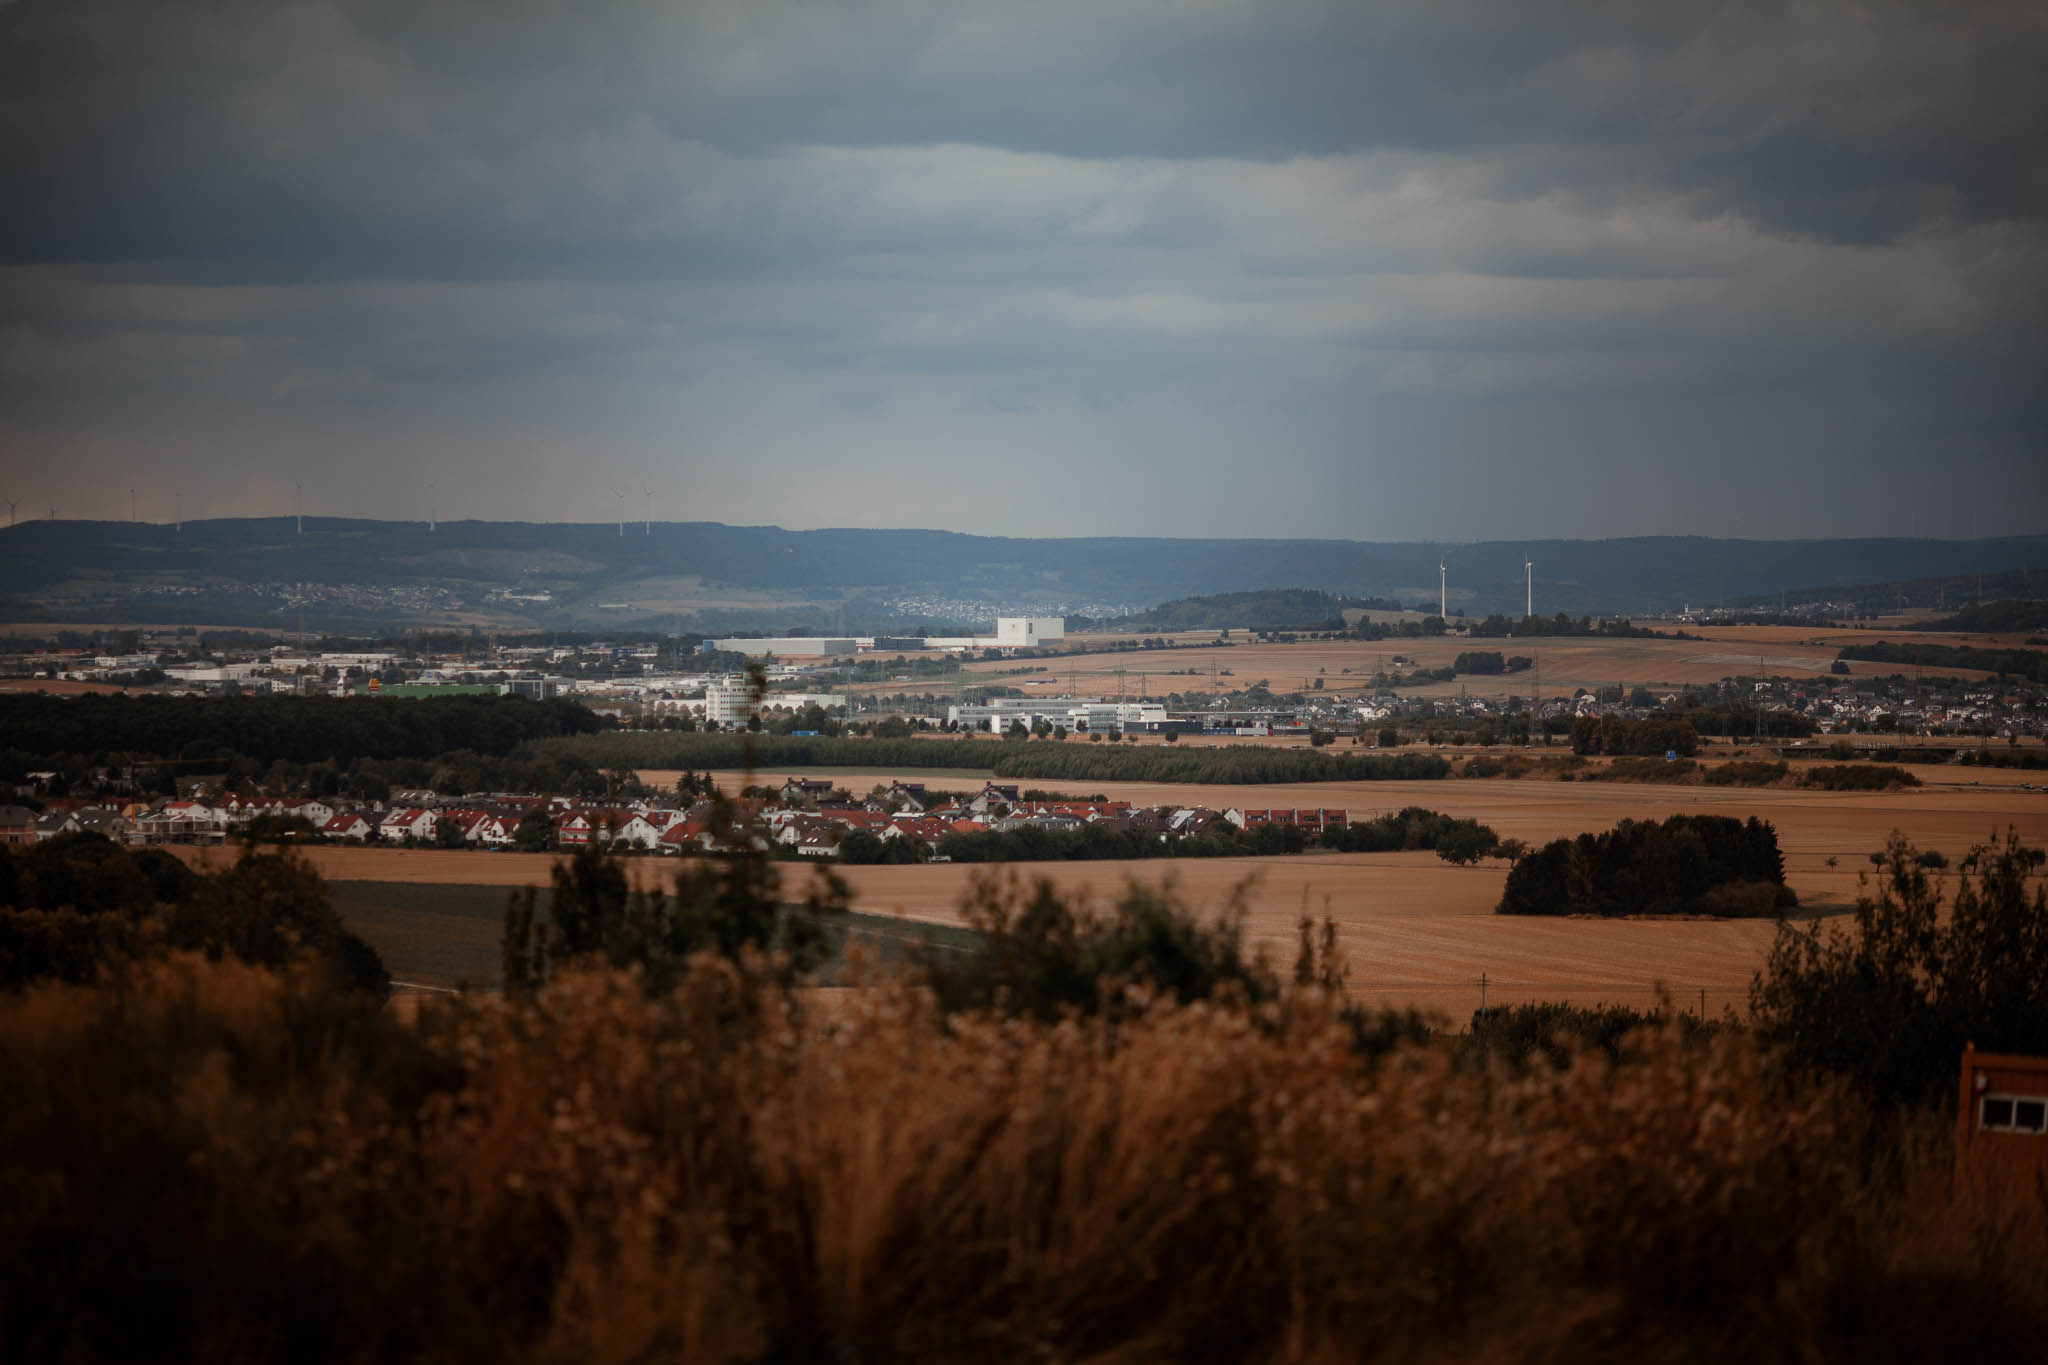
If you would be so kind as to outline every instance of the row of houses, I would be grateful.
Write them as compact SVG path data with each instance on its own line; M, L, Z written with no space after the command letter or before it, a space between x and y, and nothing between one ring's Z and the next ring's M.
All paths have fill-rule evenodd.
M95 832L128 844L215 844L263 819L286 822L329 841L404 844L433 843L489 850L508 849L537 842L531 821L544 821L546 843L568 851L596 845L620 851L679 854L717 849L732 838L708 799L680 807L647 800L591 805L570 797L516 796L446 801L426 793L402 793L390 806L299 798L191 797L112 806L58 803L40 814L18 806L0 807L0 844L27 844L78 831ZM1094 827L1174 838L1272 825L1299 827L1313 834L1350 822L1345 810L1178 807L1135 808L1125 800L1026 800L1015 785L990 782L976 793L932 805L923 784L900 782L858 804L827 780L790 778L779 791L780 805L748 799L735 803L731 818L763 848L782 847L803 856L831 857L846 836L861 831L884 841L913 837L928 847L953 834L1034 830L1057 833Z

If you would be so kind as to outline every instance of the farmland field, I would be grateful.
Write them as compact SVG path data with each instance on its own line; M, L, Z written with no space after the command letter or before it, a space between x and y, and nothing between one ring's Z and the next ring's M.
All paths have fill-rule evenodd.
M1215 630L1159 636L1185 648L1158 650L1107 649L1130 635L1070 636L1070 646L1102 645L1100 652L1037 660L965 663L963 673L1031 691L1156 698L1180 691L1240 688L1264 678L1274 692L1309 691L1320 677L1325 691L1346 692L1363 687L1377 671L1395 672L1395 656L1411 661L1397 670L1448 668L1461 652L1480 650L1526 655L1537 661L1534 673L1472 678L1401 689L1403 693L1426 696L1528 694L1539 685L1547 697L1614 684L1676 687L1712 683L1734 675L1817 676L1828 674L1840 647L1890 638L1922 644L1969 644L1987 647L2020 647L2023 637L1889 631L1881 623L1864 629L1836 630L1815 627L1687 626L1693 640L1562 637L1479 639L1460 636L1373 641L1311 640L1291 644L1257 643L1234 631L1235 645L1203 648L1217 639ZM951 683L936 679L867 685L866 691L946 692ZM1901 665L1850 661L1852 675L1887 675L1902 671ZM1945 669L1941 672L1974 679L1985 675L1970 670ZM1027 663L1046 670L1029 676L1012 672ZM1673 635L1680 627L1657 622L1656 628Z
M1758 921L1528 920L1492 916L1505 876L1502 863L1456 868L1428 854L1312 854L1296 856L1134 864L1112 862L1035 864L1016 869L1101 901L1135 876L1149 884L1170 875L1189 904L1218 909L1242 882L1250 937L1284 959L1292 950L1294 920L1304 911L1334 918L1352 965L1350 988L1361 1000L1429 1009L1460 1019L1478 1004L1482 972L1489 1002L1541 999L1642 1004L1660 982L1692 1007L1739 1006L1772 938L1772 925ZM1225 805L1345 807L1357 815L1417 804L1484 821L1504 836L1534 842L1609 827L1621 818L1703 813L1762 817L1776 826L1804 913L1835 914L1853 905L1859 871L1893 828L1952 857L2012 826L2031 844L2048 844L2048 794L2005 784L1856 794L1488 780L1301 784L1242 789L1129 783L1089 784L1116 799ZM550 858L542 855L316 847L308 855L331 883L409 883L404 899L426 917L406 927L393 893L384 893L377 936L401 979L446 980L432 968L437 938L462 937L477 953L496 940L490 910L505 887L547 883ZM958 922L957 904L976 868L936 865L841 868L860 910L941 924ZM643 857L627 864L637 884L656 885L672 865ZM785 890L800 891L807 869L789 866ZM378 907L343 887L337 904Z

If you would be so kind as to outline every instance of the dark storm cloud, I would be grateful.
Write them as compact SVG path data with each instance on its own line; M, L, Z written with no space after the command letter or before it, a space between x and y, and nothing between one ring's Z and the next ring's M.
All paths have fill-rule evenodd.
M210 452L226 500L240 452L287 449L372 470L335 488L358 512L427 463L531 516L583 494L562 455L676 475L697 514L748 520L918 521L991 530L1132 529L1131 499L1188 529L1359 534L1498 532L1533 515L1548 532L1775 529L1744 491L1774 481L1850 529L1901 512L1867 468L1923 483L1941 530L1972 532L1983 488L1998 487L2001 524L2035 526L2048 495L2042 447L2048 253L2048 22L2016 5L1340 3L1064 0L1044 4L874 3L207 3L22 0L0 9L0 438L53 464L160 462L164 451ZM952 461L964 450L1045 470L1002 503L961 501L957 483L900 490L834 481L836 460ZM1220 506L1211 492L1251 451L1270 487ZM1065 479L1108 495L1074 509Z
M789 4L244 4L27 0L0 17L0 146L20 194L0 239L11 258L274 257L427 264L502 250L568 270L592 247L673 269L663 245L774 252L778 238L736 240L774 207L692 195L667 177L697 171L703 149L747 156L793 147L961 144L1080 158L1275 158L1379 152L1485 155L1508 193L1572 192L1599 202L1653 187L1766 226L1862 243L1926 227L2048 214L2048 101L2038 97L2048 26L2029 6L1632 4L1125 5Z

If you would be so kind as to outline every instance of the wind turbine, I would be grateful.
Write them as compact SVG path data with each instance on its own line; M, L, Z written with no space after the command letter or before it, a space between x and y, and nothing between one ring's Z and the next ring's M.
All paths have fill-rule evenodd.
M651 535L651 494L644 478L640 482L643 501L643 536Z
M1444 561L1440 559L1440 608L1439 617L1447 622L1448 618L1447 607L1447 570Z
M1525 619L1533 617L1533 562L1525 558Z
M626 495L624 491L615 488L614 491L617 504L618 528L618 534L621 539L624 533L623 529L624 525L623 510Z
M17 500L11 499L6 499L9 510L9 526L11 530L16 524L15 514L17 505Z
M430 533L435 532L438 516L437 497L438 487L436 483L429 482L428 487L430 494L430 504L429 529Z
M131 501L131 523L135 523L139 520L136 507L136 490L132 485L130 489Z
M174 504L176 529L180 534L182 531L182 493L174 493Z
M295 479L296 503L296 534L303 536L303 488L302 481Z

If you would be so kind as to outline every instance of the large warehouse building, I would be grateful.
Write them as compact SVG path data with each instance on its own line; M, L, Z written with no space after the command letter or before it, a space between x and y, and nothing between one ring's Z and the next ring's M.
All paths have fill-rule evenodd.
M941 650L1030 648L1064 640L1064 617L998 617L994 636L950 637L928 637L916 642L889 640L889 649L926 649ZM770 654L780 657L818 657L846 655L877 647L873 637L767 637L713 639L704 641L701 651L733 651L757 657Z

